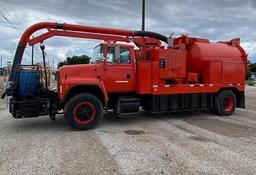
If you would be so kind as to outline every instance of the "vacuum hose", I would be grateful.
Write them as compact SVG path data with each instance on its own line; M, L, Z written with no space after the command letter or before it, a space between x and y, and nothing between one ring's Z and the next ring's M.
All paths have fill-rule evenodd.
M59 23L47 22L42 22L33 25L28 28L22 35L19 42L15 55L14 59L13 64L9 78L9 81L14 82L15 80L17 66L20 64L24 53L25 48L30 36L35 32L42 29L48 29L48 30L52 29L72 31L99 34L114 35L121 36L148 37L158 39L166 43L168 43L168 38L165 36L161 34L153 32L147 31L137 31L118 29L106 28L90 26L85 26L73 24L69 24L63 23L64 24Z
M166 43L168 42L168 38L165 36L161 34L153 32L147 31L134 31L133 34L133 36L136 36L149 37L153 38L158 39Z

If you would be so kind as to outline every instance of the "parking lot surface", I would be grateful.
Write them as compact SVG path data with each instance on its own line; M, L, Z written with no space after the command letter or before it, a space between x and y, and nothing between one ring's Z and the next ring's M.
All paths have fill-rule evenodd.
M121 118L113 118L105 115L102 121L96 129L88 131L71 131L65 124L62 115L58 116L56 121L52 122L48 117L42 117L30 119L12 119L3 103L0 108L0 174L240 174L256 174L256 87L247 88L246 95L248 110L237 110L232 116L226 117L217 116L207 112L201 113L197 112L193 113L175 113L155 116L142 113L134 115L128 115Z

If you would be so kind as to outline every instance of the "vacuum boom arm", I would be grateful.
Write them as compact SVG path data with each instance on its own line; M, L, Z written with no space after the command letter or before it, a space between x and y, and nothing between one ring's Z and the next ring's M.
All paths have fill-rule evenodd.
M98 27L70 24L62 23L64 24L49 22L42 22L33 25L26 30L22 35L19 42L15 55L9 79L12 83L15 79L15 71L18 65L21 63L25 48L27 44L32 45L43 41L51 37L56 36L74 37L79 38L98 39L102 40L115 41L132 42L133 38L140 37L145 37L154 38L162 41L167 43L167 37L163 35L157 33L146 31L136 31L119 29L115 29ZM47 32L32 39L29 38L33 33L42 29L47 29Z

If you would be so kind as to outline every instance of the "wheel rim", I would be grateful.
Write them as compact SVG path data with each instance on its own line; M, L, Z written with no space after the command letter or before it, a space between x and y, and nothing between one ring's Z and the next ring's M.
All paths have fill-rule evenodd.
M223 104L225 113L226 112L229 112L233 109L234 105L234 101L232 97L229 96L225 97Z
M96 110L94 105L88 102L80 102L82 103L78 103L73 109L73 114L74 120L78 123L83 125L86 124L90 123L95 117L96 115Z

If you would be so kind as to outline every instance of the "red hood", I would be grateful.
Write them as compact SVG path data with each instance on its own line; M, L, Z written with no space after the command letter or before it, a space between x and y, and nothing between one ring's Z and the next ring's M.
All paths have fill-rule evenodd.
M92 78L96 77L96 65L94 64L80 64L76 65L66 65L62 67L59 69L59 73L60 77L63 77L64 79L72 77L84 77L82 78L88 77Z

